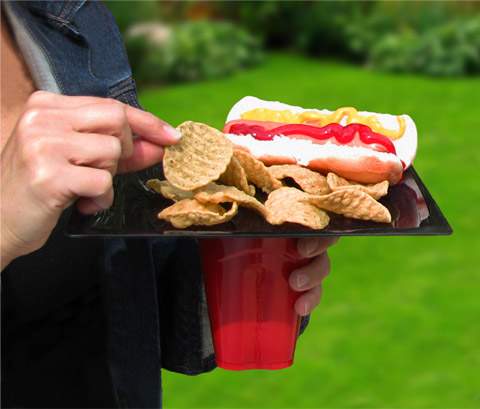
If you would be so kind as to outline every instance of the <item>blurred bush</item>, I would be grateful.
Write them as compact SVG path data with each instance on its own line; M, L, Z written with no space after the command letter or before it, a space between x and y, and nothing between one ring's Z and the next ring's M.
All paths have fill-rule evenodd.
M142 80L151 81L156 78L172 80L190 80L220 76L257 62L261 59L260 45L256 37L268 48L292 49L315 56L328 56L350 60L383 70L402 72L416 72L438 76L474 74L480 73L478 58L479 48L478 29L480 14L480 2L472 1L451 2L393 1L348 2L328 1L289 1L273 0L264 2L250 1L195 1L183 2L166 0L160 1L121 2L107 1L123 30L134 22L157 20L168 22L173 28L171 41L150 51L142 38L128 39L128 49L136 58L131 60L137 69L136 75ZM221 23L227 19L231 24ZM208 24L205 20L216 21ZM145 62L137 59L145 57ZM156 70L149 73L148 69Z
M480 73L480 17L463 20L453 21L430 29L423 33L408 33L391 34L374 43L369 53L372 66L390 71L411 72L420 72L434 76L453 76Z
M313 2L309 1L295 2L270 1L263 3L239 2L234 5L222 2L215 4L222 14L264 37L265 43L272 47L288 47L319 56L333 56L365 63L372 67L390 71L403 72L418 72L430 75L447 76L480 73L479 57L480 49L478 37L478 21L480 13L480 3L466 2L448 2L442 3L420 2Z
M263 38L266 45L273 48L292 47L312 54L347 55L344 21L356 13L364 12L371 8L373 3L368 2L294 1L269 1L267 2L237 2L234 6L230 3L220 2L215 3L215 7L219 10L219 14L233 20Z
M191 81L205 79L217 78L259 63L263 57L261 42L246 31L228 22L205 21L180 22L169 27L156 23L134 25L127 31L126 40L126 45L136 80L145 83L168 81Z
M348 49L355 57L363 61L368 60L370 52L378 42L383 40L384 37L396 34L409 36L412 32L419 33L424 32L430 28L444 23L448 21L450 13L449 6L443 3L431 4L420 2L379 2L372 5L371 9L365 10L358 10L350 16L342 16L341 18Z

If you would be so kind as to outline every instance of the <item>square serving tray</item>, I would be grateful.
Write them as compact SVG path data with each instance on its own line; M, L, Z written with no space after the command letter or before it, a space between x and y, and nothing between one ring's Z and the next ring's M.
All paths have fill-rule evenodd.
M296 237L319 236L386 236L409 235L448 235L452 233L452 229L416 171L411 167L405 173L402 182L390 188L388 195L379 200L391 211L393 221L388 224L355 220L331 214L331 220L327 228L320 230L313 230L300 225L287 223L279 226L271 226L259 215L251 210L242 207L231 222L213 226L198 226L185 229L176 229L167 222L157 219L157 214L164 208L173 203L144 186L145 180L135 176L128 177L116 184L114 204L111 209L92 216L85 216L74 210L70 219L66 232L69 237L140 237L157 236L180 237ZM260 200L265 201L264 195Z

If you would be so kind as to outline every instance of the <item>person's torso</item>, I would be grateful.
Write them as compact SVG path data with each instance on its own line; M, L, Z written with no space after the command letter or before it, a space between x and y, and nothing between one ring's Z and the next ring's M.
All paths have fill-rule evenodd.
M60 92L66 95L90 95L116 98L134 105L138 105L130 68L118 30L112 17L101 2L72 1L68 2L35 1L22 3L12 2L8 4L10 14L14 13L17 24L21 24L32 41L43 51L45 60ZM75 299L92 291L98 284L103 252L103 240L76 240L67 238L64 233L71 209L64 213L45 246L33 253L14 260L2 273L3 298L4 312L11 323L21 324L44 316ZM31 76L35 78L37 88L44 88L41 79L45 74L35 69L36 62L28 59Z
M161 401L160 380L161 366L177 372L192 374L210 370L215 367L204 297L197 245L193 240L185 239L177 242L173 239L143 240L138 239L84 240L67 238L64 233L69 216L66 211L46 245L39 251L14 261L2 275L2 326L7 321L11 331L33 320L46 318L49 322L62 322L68 314L84 307L97 293L101 281L107 322L109 368L117 401L128 407L158 407ZM22 20L26 29L23 35L34 41L36 47L28 51L27 64L38 88L52 90L68 95L88 95L114 98L138 107L135 85L120 34L113 18L101 1L30 1L9 3L17 18ZM115 182L125 187L139 188L139 179L145 179L145 174L124 175ZM49 71L31 69L36 65L41 68L48 64ZM149 173L149 177L157 177L157 173ZM116 194L121 191L116 184Z
M56 381L48 381L48 377L61 376L60 366L50 361L51 354L61 345L69 345L69 350L78 350L78 356L65 357L59 365L64 365L66 371L84 372L86 381L91 371L96 369L86 359L83 368L78 368L84 354L94 353L96 365L108 364L115 398L123 406L158 407L160 403L160 363L158 323L158 307L155 302L155 285L153 267L149 260L143 261L148 253L148 243L144 242L130 248L126 243L96 239L81 240L68 238L65 233L72 207L64 212L46 244L38 251L16 259L2 271L2 392L14 391L3 383L8 379L13 385L27 388L29 376L24 376L20 384L13 380L39 362L45 361L51 372L32 384L45 385L47 405L61 405L63 397L49 389ZM120 34L113 18L101 1L26 1L3 3L20 49L37 88L67 95L85 95L114 98L138 107L135 86ZM138 334L130 331L111 334L142 314L149 317ZM15 406L41 398L17 389L18 393L10 397ZM119 253L128 257L128 263L116 264L111 260ZM85 390L77 404L88 402L89 392ZM141 332L153 333L148 342L142 341ZM133 289L128 282L124 287L124 280L135 280L139 287ZM149 347L148 351L141 351L142 342ZM125 349L130 347L133 352L126 355ZM82 338L79 344L75 344L75 337ZM131 372L136 378L129 378ZM142 305L138 300L146 300Z

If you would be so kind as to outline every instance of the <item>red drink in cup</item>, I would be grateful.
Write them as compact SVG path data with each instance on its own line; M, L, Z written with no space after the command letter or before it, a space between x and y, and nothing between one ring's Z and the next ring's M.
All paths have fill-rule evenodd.
M295 347L299 329L300 317L294 312L294 304L299 294L290 288L288 278L292 271L308 263L308 259L301 259L297 251L296 239L242 238L201 239L202 259L209 312L217 364L221 368L233 370L256 369L280 369L290 366L293 362Z

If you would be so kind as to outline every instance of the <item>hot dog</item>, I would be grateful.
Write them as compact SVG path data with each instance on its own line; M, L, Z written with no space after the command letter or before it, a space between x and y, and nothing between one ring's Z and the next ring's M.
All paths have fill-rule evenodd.
M351 180L363 183L376 183L387 179L392 185L399 182L405 169L411 165L416 153L417 141L417 132L413 120L407 115L396 116L366 112L359 112L353 108L341 108L335 111L307 109L278 102L264 101L254 97L245 97L236 103L229 112L223 132L239 148L247 150L268 165L279 164L298 164L323 173L332 172Z

